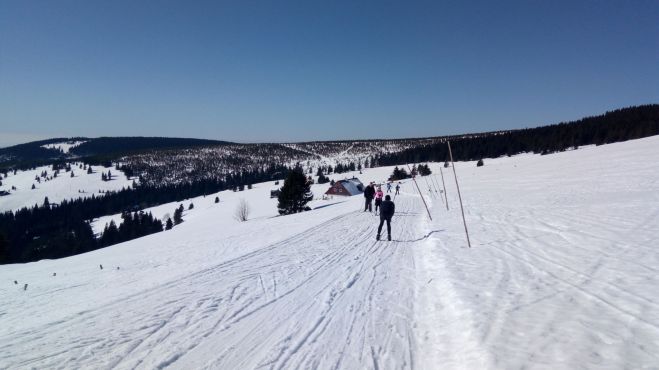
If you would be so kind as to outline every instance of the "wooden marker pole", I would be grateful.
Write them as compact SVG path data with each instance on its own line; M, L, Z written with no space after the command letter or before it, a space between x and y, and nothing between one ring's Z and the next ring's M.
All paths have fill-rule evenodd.
M442 201L444 204L444 198L443 198L438 186L436 178L436 174L435 174L431 176L431 183L432 183L436 193Z
M464 227L466 235L469 248L471 248L469 235L464 214L463 206L461 198L461 195L458 182L457 176L453 159L450 143L451 142L447 141L448 148L451 161L453 169L456 186L458 192L459 198Z
M444 190L444 196L445 198L447 211L449 211L449 207L448 203L446 190L445 183L444 179L443 174L442 168L440 166L440 175L441 173L442 182Z
M427 211L430 220L432 220L432 218L427 205L426 201L421 192L417 182L414 175L413 177L412 177L412 178L415 184L421 198ZM410 173L412 172L411 167L410 169L409 164L407 164L407 166L410 171Z

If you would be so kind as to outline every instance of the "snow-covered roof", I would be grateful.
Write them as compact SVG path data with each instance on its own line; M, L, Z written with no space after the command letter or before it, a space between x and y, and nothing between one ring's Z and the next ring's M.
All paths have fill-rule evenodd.
M363 191L363 185L359 179L355 178L351 179L348 179L339 181L343 186L350 194L350 195L354 195L361 194Z

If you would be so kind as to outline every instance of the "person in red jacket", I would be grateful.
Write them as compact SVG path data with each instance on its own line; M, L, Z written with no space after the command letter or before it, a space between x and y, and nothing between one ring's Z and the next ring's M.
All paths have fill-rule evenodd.
M377 216L378 212L378 211L383 199L384 195L383 191L382 191L381 187L378 187L376 192L375 193L375 212Z

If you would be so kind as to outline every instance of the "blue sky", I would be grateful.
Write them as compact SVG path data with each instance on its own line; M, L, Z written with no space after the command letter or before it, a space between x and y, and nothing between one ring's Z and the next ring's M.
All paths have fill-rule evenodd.
M46 137L67 136L167 136L204 138L249 142L431 136L535 126L579 118L626 106L659 102L659 1L653 1L348 1L74 1L0 0L0 146Z

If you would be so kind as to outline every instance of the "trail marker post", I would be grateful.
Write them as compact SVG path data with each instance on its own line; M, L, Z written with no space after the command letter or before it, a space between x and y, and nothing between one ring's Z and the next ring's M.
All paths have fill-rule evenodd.
M445 201L447 211L449 211L449 207L447 198L447 194L445 184L442 168L440 166L440 175L441 173L442 182L444 190L444 196L446 203Z
M434 188L436 193L442 201L444 204L444 198L443 198L438 185L437 186L436 174L435 174L431 176L431 182Z
M417 182L414 176L412 178L415 184L421 198L427 211L430 220L432 220L432 218L427 205L426 201L421 192ZM407 164L407 166L410 171L410 173L412 172L410 166L409 168L409 164Z
M450 143L451 142L447 141L448 148L451 161L453 169L456 186L458 193L461 210L463 221L465 231L469 248L471 248L470 240L466 223L461 196L459 185L456 172L452 154Z

